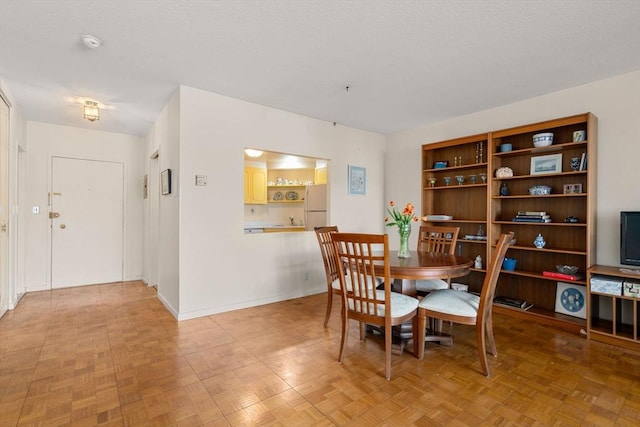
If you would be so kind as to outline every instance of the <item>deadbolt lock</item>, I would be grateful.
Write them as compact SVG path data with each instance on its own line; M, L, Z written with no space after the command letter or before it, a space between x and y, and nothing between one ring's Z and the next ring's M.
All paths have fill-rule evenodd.
M60 215L60 213L56 212L49 212L49 218L51 219L58 218Z
M65 229L66 227L66 225L65 224L61 224L60 227L61 229Z

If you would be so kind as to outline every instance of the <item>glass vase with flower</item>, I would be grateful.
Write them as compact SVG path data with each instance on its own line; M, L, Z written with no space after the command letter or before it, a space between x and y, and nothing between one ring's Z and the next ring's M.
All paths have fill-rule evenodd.
M397 256L400 258L411 258L411 253L409 249L409 238L411 231L411 223L419 221L419 218L414 215L414 207L411 203L407 203L404 209L400 212L395 205L394 200L389 202L390 207L386 209L389 216L385 217L386 226L397 226L400 239L400 245Z

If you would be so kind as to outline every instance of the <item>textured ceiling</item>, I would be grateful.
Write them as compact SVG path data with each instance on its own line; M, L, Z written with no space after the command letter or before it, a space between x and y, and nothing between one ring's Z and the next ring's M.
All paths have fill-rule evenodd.
M524 1L386 0L251 0L192 0L107 0L0 0L0 74L26 119L138 135L145 134L173 92L181 84L341 124L386 134L560 90L600 79L640 69L640 0L599 1L555 0ZM83 121L78 99L87 97L106 105L99 122ZM89 50L79 39L86 32L105 41L99 49Z

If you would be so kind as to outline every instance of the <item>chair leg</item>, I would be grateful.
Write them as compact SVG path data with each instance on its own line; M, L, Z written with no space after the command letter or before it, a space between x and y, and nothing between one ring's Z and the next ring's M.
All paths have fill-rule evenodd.
M419 331L419 318L417 314L412 318L412 335L414 346L414 356L418 357L419 337L420 336ZM423 339L423 350L424 348L424 337Z
M343 363L344 358L346 349L346 343L348 336L348 318L344 308L341 310L342 326L342 337L339 355L339 363Z
M478 351L481 367L484 375L488 377L490 376L490 374L486 356L485 333L485 323L481 321L481 324L476 324L476 330Z
M385 369L386 379L389 380L391 379L391 361L392 335L391 331L385 330L384 338L385 340Z
M328 296L327 307L324 324L324 327L327 327L331 312L332 308L332 304L333 290L329 288L328 292Z
M492 319L491 315L489 315L486 320L486 336L488 343L489 353L496 357L498 356L496 345L493 333L492 323Z
M418 318L417 323L418 323L417 332L417 337L418 338L414 337L414 345L415 349L414 350L416 357L422 360L424 356L425 338L426 333L427 317L419 313L417 317Z

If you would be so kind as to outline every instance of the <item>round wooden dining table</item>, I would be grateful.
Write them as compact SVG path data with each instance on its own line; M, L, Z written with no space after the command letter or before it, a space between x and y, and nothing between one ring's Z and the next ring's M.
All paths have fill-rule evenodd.
M416 297L416 280L437 279L447 280L469 274L473 261L465 257L442 253L411 251L411 258L398 258L395 252L389 253L390 275L393 280L392 291ZM401 355L406 344L412 337L412 325L411 322L393 327L394 343L392 347L392 352ZM440 326L432 325L424 341L435 341L447 345L452 345L451 336L440 333ZM384 276L384 265L374 265L375 274Z
M391 252L389 256L390 268L390 275L394 280L393 291L413 296L417 295L415 280L437 279L437 278L446 280L467 275L474 261L462 256L431 252L411 251L411 258L398 258L395 253ZM376 274L380 275L384 275L384 269L382 265L374 266Z

